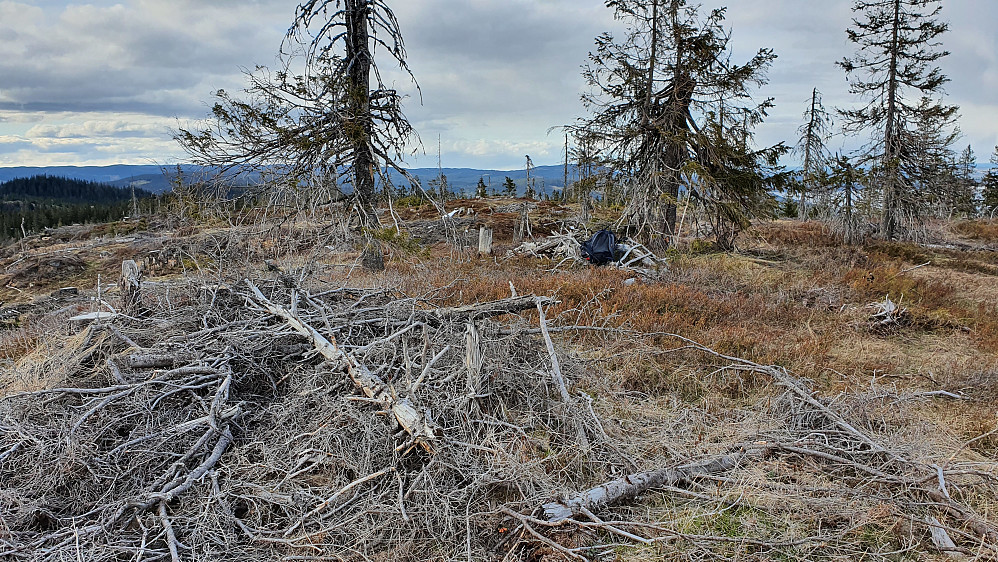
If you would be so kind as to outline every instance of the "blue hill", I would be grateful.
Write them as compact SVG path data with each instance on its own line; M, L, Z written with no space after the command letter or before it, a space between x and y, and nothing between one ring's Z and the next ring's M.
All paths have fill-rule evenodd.
M135 186L155 193L170 191L177 166L137 165L112 165L105 166L4 167L0 167L0 183L13 179L42 175L56 176L107 183L121 187ZM516 183L518 193L523 194L526 184L526 171L522 169L511 171L462 168L442 168L442 172L447 178L448 185L451 190L460 193L473 194L480 178L495 189L500 189L505 177L509 177ZM564 168L560 165L532 167L531 174L539 194L563 189ZM418 178L423 187L428 189L430 181L438 176L438 168L418 168L409 170L410 174ZM408 187L409 182L400 174L393 171L389 176L394 185ZM198 175L204 169L184 164L181 169L184 174L190 176ZM570 168L570 175L575 170Z

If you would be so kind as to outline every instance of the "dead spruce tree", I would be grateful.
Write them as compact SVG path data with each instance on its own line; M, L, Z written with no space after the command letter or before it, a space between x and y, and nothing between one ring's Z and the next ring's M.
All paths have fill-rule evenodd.
M847 32L850 41L857 45L857 54L838 63L850 77L858 75L850 84L850 91L867 103L860 108L840 110L846 132L873 131L872 139L864 150L864 163L878 170L877 183L882 196L880 233L885 238L910 237L916 232L925 203L922 193L917 189L920 151L925 151L924 136L918 135L917 122L934 121L945 124L955 116L957 108L929 98L940 95L947 78L935 62L949 53L939 49L938 37L948 29L947 24L940 22L941 0L857 0L852 10L857 14Z
M711 223L722 227L714 233L725 247L749 219L772 204L763 167L775 165L783 145L759 150L749 148L751 129L763 119L772 100L753 105L748 88L766 83L765 70L777 56L770 49L761 49L744 65L733 64L730 55L730 33L723 27L725 11L722 7L701 16L698 6L687 5L685 0L608 0L607 5L627 27L620 39L607 32L599 36L583 73L591 89L581 99L593 116L579 120L574 128L595 135L616 180L624 184L628 192L626 214L627 234L659 248L668 245L676 230L678 196L684 188L705 205Z
M800 196L799 203L799 215L802 220L807 220L807 203L809 195L813 196L817 195L823 199L828 199L818 192L821 185L821 177L828 165L828 151L826 145L831 135L832 119L822 103L821 93L814 87L808 107L803 114L804 124L798 129L799 137L795 150L802 158L802 166L799 187ZM822 206L827 210L827 201L822 201Z
M406 174L397 163L416 136L402 110L402 94L385 85L374 57L375 49L415 81L407 63L403 39L395 15L384 0L310 0L299 5L280 52L281 69L275 72L261 66L247 76L249 81L244 100L219 90L209 119L195 127L180 129L174 136L196 163L226 171L266 171L280 175L288 185L305 189L314 197L323 192L341 200L341 186L349 186L354 196L354 208L363 226L379 223L375 211L376 175L390 167Z

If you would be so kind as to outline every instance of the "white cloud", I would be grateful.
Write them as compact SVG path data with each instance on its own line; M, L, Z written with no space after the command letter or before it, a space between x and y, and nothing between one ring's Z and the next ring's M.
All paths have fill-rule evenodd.
M31 127L25 135L29 138L39 139L48 138L71 138L146 137L155 138L162 137L169 132L170 124L162 120L155 119L151 121L141 116L137 116L131 120L118 119L106 120L89 120L78 123L60 124L42 124Z
M119 114L55 112L41 114L41 120L24 118L34 114L14 114L8 129L18 125L18 134L0 136L0 165L71 165L101 163L147 164L154 160L159 161L174 160L180 156L179 146L171 139L170 129L176 124L169 119L139 114Z
M219 88L238 91L245 83L240 69L272 64L297 3L266 0L15 0L0 0L0 163L7 165L113 163L172 159L181 153L167 132L175 117L189 119L205 116L210 94ZM441 134L444 166L519 168L526 153L539 165L560 161L562 137L547 130L584 114L578 97L585 86L579 72L598 33L620 27L601 0L390 0L400 21L412 68L422 88L423 106L408 77L382 62L385 79L410 95L405 111L423 139L428 156L416 156L409 165L436 165L436 137ZM812 86L822 90L827 108L853 105L845 77L833 62L853 53L844 31L850 22L852 1L741 0L729 3L727 14L737 61L747 59L760 47L772 47L779 56L770 71L770 84L758 91L758 98L773 96L777 105L756 136L760 143L792 142ZM952 81L947 87L951 103L960 104L965 138L982 154L995 144L998 119L998 38L992 22L998 21L998 2L945 2L943 14L952 30L941 39L953 54L939 62Z
M271 23L277 7L252 4L136 0L118 4L72 4L42 8L8 1L0 7L0 30L0 75L5 76L0 88L0 100L7 109L19 106L42 110L119 109L142 107L144 112L162 115L196 115L202 110L198 101L219 87L237 87L243 84L240 67L273 62L282 31Z

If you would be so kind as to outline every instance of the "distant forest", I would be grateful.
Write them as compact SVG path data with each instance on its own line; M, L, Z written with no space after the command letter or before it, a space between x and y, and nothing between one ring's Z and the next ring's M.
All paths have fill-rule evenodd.
M40 231L45 228L77 223L97 223L117 220L129 214L132 203L132 190L102 183L55 176L39 175L31 177L14 179L0 184L0 242L20 238L25 233L29 234ZM153 193L136 188L133 193L139 201L154 197Z

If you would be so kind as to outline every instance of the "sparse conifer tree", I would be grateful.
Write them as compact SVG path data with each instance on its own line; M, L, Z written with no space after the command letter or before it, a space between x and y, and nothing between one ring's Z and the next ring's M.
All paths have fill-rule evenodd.
M516 185L513 179L506 175L503 184L503 192L505 196L511 197L515 197L517 193Z
M838 62L850 79L850 91L866 103L861 108L839 110L848 132L872 131L872 139L864 151L863 163L878 171L875 181L881 192L881 235L888 239L914 235L924 210L926 194L919 189L920 150L925 148L924 137L920 139L917 124L932 121L945 124L955 116L957 108L930 98L942 94L942 87L948 80L935 62L949 53L939 48L938 37L948 30L948 26L939 20L942 0L856 0L853 9L856 16L847 32L849 40L857 45L857 54Z
M799 215L803 221L807 218L807 204L808 196L819 196L820 179L828 163L828 153L826 144L831 136L832 119L830 115L823 105L820 92L814 87L808 107L803 114L804 123L798 130L800 136L795 150L802 157L802 166L799 181Z
M998 146L996 146L990 158L991 167L982 180L982 202L984 211L989 217L993 217L996 210L998 210Z
M959 216L970 217L978 215L978 203L977 190L979 185L976 175L976 158L971 145L968 145L961 153L955 164L955 180L952 184L949 203L950 213Z
M826 181L830 190L830 199L836 211L833 221L841 233L842 237L846 244L853 244L857 241L859 219L857 208L861 191L863 187L864 174L862 170L853 165L849 158L838 154L830 160L830 167Z
M753 104L749 88L765 83L765 71L776 55L764 48L742 65L731 61L729 32L724 28L725 9L716 9L704 14L684 0L611 0L606 3L627 27L621 38L608 33L600 35L583 73L591 89L582 100L592 115L573 127L584 136L592 135L613 173L612 180L625 188L627 234L659 248L667 245L676 228L678 194L684 185L707 208L721 245L728 245L752 215L770 213L775 203L769 195L761 166L774 165L783 145L759 150L749 148L750 128L761 122L772 101Z

